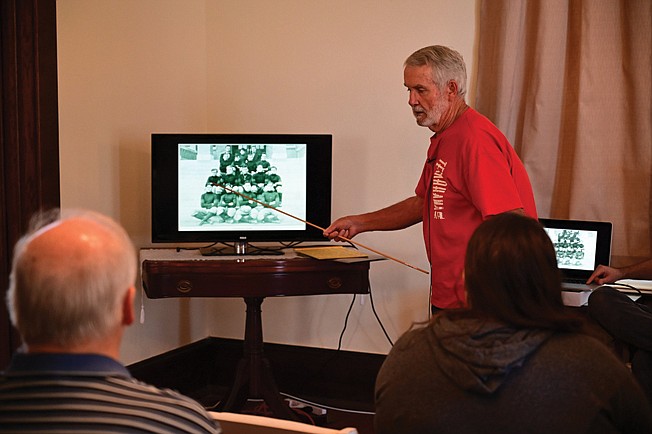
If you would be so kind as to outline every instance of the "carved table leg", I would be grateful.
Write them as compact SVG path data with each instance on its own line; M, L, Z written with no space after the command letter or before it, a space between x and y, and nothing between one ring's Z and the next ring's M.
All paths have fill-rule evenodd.
M273 414L279 418L297 420L297 418L281 395L274 380L270 365L263 352L263 343L261 307L264 297L244 297L247 306L246 313L246 323L243 356L238 365L233 385L225 403L221 411L237 411L241 410L248 398L262 399L266 402Z

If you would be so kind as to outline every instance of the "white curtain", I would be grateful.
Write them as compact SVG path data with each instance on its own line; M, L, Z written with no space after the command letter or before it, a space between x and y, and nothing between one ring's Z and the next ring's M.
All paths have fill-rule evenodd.
M645 0L481 0L476 108L491 119L508 137L523 160L531 178L540 217L612 221L614 225L614 247L612 264L618 266L652 255L651 217L652 159L652 1Z

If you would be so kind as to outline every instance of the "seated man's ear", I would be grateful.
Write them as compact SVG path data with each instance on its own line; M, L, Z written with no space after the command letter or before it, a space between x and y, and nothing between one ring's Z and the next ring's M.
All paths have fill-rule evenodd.
M133 324L135 317L135 313L133 304L135 297L136 290L133 285L128 288L125 294L122 304L122 324L127 326Z

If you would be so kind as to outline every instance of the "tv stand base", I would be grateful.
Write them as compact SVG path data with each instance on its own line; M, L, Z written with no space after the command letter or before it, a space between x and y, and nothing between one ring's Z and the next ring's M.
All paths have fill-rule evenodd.
M283 250L267 248L255 247L243 241L238 241L232 246L228 245L216 246L216 245L200 248L199 250L202 256L240 256L238 255L249 256L276 255L284 255Z

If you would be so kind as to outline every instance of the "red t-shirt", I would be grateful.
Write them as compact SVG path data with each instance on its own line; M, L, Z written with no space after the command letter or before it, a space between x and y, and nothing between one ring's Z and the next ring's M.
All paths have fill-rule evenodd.
M504 135L488 119L469 107L454 123L442 132L432 137L427 159L415 192L420 197L424 198L423 223L424 238L428 257L431 264L432 304L440 308L451 308L465 305L466 299L462 274L467 243L477 226L489 216L520 208L533 218L537 217L535 201L528 175L520 159Z

